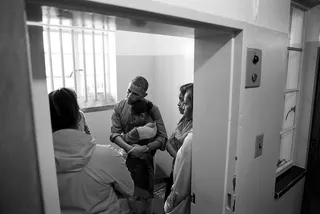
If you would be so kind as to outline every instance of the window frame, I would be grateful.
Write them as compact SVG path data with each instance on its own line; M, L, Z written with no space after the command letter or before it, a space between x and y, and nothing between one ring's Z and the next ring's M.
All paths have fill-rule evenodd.
M279 166L277 166L276 175L278 177L292 167L295 163L295 152L296 144L298 143L296 137L299 119L300 117L301 95L303 68L304 51L306 36L306 28L307 18L306 13L307 9L295 3L291 3L290 8L290 18L288 38L287 52L287 56L286 75L286 80L285 84L286 84L284 91L284 97L283 116L285 109L285 95L289 93L296 93L295 110L295 115L294 122L292 128L287 128L289 129L282 130L283 118L282 119L280 135L279 134L280 140L280 144L279 155L278 160L280 160L281 148L281 139L283 134L293 131L293 135L291 143L290 160L287 162ZM292 20L292 14L293 8L295 8L302 11L303 13L302 33L301 38L301 47L299 48L291 46L290 45L291 30ZM291 90L287 90L287 81L288 83L287 77L289 70L289 55L290 51L296 51L301 53L299 61L298 81L297 88Z

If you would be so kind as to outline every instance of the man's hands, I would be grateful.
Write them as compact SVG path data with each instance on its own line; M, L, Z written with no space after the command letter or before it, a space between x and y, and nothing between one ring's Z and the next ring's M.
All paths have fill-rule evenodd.
M128 155L131 155L137 158L142 158L144 153L146 153L148 151L148 147L144 145L145 146L141 146L137 144L133 144L133 146L128 153Z

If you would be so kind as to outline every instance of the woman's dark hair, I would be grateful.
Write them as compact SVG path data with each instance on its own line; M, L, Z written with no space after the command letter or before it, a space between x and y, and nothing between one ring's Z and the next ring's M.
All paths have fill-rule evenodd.
M186 88L185 94L186 92L187 94L187 95L186 99L190 99L189 100L193 107L193 84L192 84L190 85Z
M186 93L188 89L193 88L193 83L189 83L182 85L180 88L180 92L182 95L186 95L184 94Z
M149 113L153 106L153 103L144 99L140 100L139 100L135 102L131 105L131 113L135 115L138 115L142 113Z
M53 132L58 131L56 130L75 128L78 126L79 119L80 115L79 110L79 106L77 101L77 97L76 93L72 90L67 88L61 88L51 92L49 95L50 112L51 118L51 123Z

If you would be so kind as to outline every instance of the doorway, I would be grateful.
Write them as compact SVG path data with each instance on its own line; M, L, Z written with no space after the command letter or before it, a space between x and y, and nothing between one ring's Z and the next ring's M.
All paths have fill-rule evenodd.
M179 41L193 39L192 70L193 69L195 90L194 95L194 142L192 150L193 154L192 190L196 199L192 206L192 213L220 213L225 207L225 194L232 188L235 160L230 158L236 155L236 139L230 139L230 135L236 131L239 105L241 72L242 48L242 34L240 30L182 19L126 9L85 1L72 4L68 1L57 6L55 1L46 1L48 5L66 9L106 15L106 19L115 17L115 23L118 30L120 25L122 31L126 31L126 36L130 32L130 36L147 33L155 35L157 38L153 37L152 41L159 41L158 36L180 37ZM31 56L33 67L33 83L40 82L42 87L34 90L46 90L48 76L56 77L53 72L44 73L46 69L43 45L35 45L42 35L43 28L47 29L51 26L38 24L41 18L41 8L42 2L33 0L34 4L40 7L27 7L28 22L30 17L28 13L36 8L34 12L37 16L31 16L33 24L29 29ZM173 72L172 67L167 67L173 58L165 58L161 55L149 60L153 68L157 65L158 71L152 85L169 84L164 79L164 68L168 71L166 75ZM100 118L111 118L111 108L100 109L101 116L91 116L95 113L90 113L92 120L101 120L102 125L109 127ZM162 112L166 108L163 105L168 98L163 99L163 93L170 95L171 91L161 91L153 94L153 99L158 99L159 106ZM62 75L70 75L70 81L73 81L74 73L79 72L78 78L85 75L81 69L76 69L72 72L68 73L66 68ZM128 67L129 63L122 63L120 68L118 62L127 62L128 54L118 58L116 71L124 67ZM167 109L168 114L164 115L166 127L171 127L166 123L177 123L170 114L170 108ZM121 94L125 87L117 81L117 88ZM99 92L99 88L95 89L94 84L92 85L93 97ZM91 89L83 93L86 99L90 98ZM227 208L236 207L230 199ZM39 95L42 101L46 101L46 97L43 93ZM80 34L74 38L80 42L83 34ZM67 57L63 60L60 54L56 61L67 61ZM88 30L92 31L92 27L82 27L81 30ZM138 60L132 61L130 56L131 65L137 65ZM60 31L59 26L55 25L56 31L57 36ZM174 57L175 61L184 62L180 58ZM75 80L77 87L81 86L81 82ZM122 99L122 96L116 93L115 98ZM70 14L62 9L61 15ZM83 50L79 55L80 59L85 54ZM99 82L99 78L93 79L92 83ZM72 49L70 49L70 63L72 60ZM173 130L167 129L168 137ZM75 32L80 29L75 29L67 27ZM102 93L107 87L101 87ZM93 34L98 35L98 32L91 33L88 37ZM70 39L70 44L77 42ZM44 198L45 205L49 199ZM177 74L176 79L182 80ZM68 50L65 45L63 51ZM125 73L121 77L128 77ZM40 107L34 111L41 111ZM145 36L143 41L148 42ZM159 79L163 82L154 82ZM95 44L99 41L96 37ZM113 95L112 89L109 94ZM177 39L175 45L179 44ZM81 52L81 42L79 48ZM179 51L184 51L180 47ZM64 84L68 84L67 79ZM46 170L56 170L51 168ZM143 59L144 63L148 61ZM102 85L106 84L102 81Z

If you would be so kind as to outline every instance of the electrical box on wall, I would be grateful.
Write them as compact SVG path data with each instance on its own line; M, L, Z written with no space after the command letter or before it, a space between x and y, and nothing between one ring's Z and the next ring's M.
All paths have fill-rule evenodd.
M256 136L255 145L255 153L254 158L256 158L262 155L263 145L263 141L264 135L263 133L261 134Z
M246 81L245 88L251 88L258 87L260 86L261 76L262 55L262 51L261 49L247 48L247 55L246 74Z

